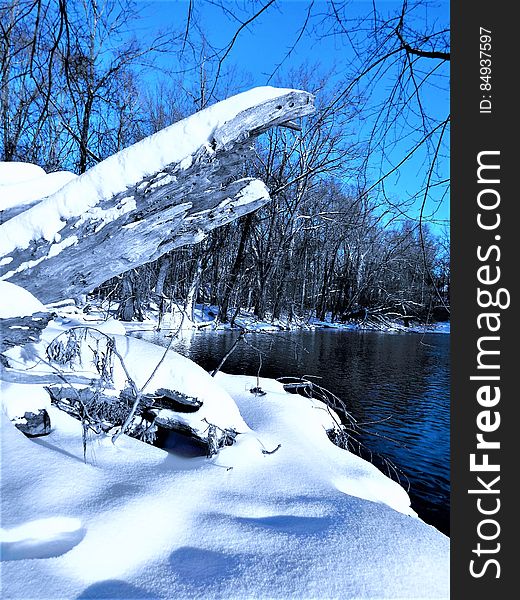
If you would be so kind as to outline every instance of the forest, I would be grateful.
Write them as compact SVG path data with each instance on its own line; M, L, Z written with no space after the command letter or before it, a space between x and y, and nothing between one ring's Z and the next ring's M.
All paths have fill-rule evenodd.
M93 297L114 304L121 320L141 320L152 305L164 313L175 304L191 316L197 303L213 307L220 323L233 323L240 310L250 311L260 320L306 321L311 316L321 321L417 320L423 322L449 319L449 237L446 221L435 216L447 201L446 150L449 127L446 102L431 103L432 95L448 90L449 40L447 30L425 2L384 4L366 16L352 10L349 2L302 3L297 35L289 49L280 44L277 64L264 83L305 90L315 95L316 113L262 134L235 169L234 177L255 177L266 183L271 201L255 211L211 231L198 242L171 250L156 259L111 278L92 291ZM233 54L242 36L252 35L268 22L277 2L180 2L174 23L161 30L149 20L143 3L90 0L79 2L37 0L1 0L0 5L1 29L0 160L35 163L49 173L65 170L80 175L104 159L183 118L251 86L256 80ZM310 63L312 48L332 37L348 57L344 69ZM204 12L209 9L228 22L229 38L220 46ZM399 185L400 170L407 166L416 174L413 191ZM301 45L306 49L300 62L294 56Z

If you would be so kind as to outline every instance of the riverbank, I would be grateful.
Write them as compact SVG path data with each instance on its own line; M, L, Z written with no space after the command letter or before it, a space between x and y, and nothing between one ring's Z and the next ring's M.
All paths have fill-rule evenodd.
M197 304L191 315L184 311L180 304L174 304L173 309L161 315L158 306L152 303L143 312L143 319L124 323L126 330L130 332L141 330L145 331L158 330L168 331L196 330L219 331L231 330L256 332L298 331L320 329L334 329L346 331L377 331L411 333L429 333L450 334L450 321L422 323L414 319L407 323L396 319L364 320L360 319L347 322L331 322L330 313L324 321L311 316L305 318L295 317L291 319L284 317L276 319L259 319L252 311L241 310L237 312L232 324L218 322L218 306ZM72 299L65 302L49 305L49 308L65 318L80 318L94 322L116 317L118 307L117 303L86 302L78 306Z
M304 376L333 392L345 404L345 408L363 428L355 436L367 449L366 457L374 461L385 474L401 482L410 495L413 507L424 520L449 536L450 493L449 442L450 416L450 335L445 335L320 328L319 329L266 332L251 332L242 337L237 331L184 330L173 339L162 331L134 331L132 335L164 347L170 345L173 350L189 358L211 373L227 355L222 371L235 375L260 373L261 377L288 381L287 377L296 378ZM397 472L385 465L383 457L395 465Z
M159 318L157 307L152 306L144 315L144 321L118 322L120 331L164 347L169 346L211 372L225 358L224 371L236 374L259 374L272 378L309 375L339 396L360 423L371 422L370 432L360 432L357 438L366 448L368 457L373 452L379 456L377 464L384 473L408 486L413 505L424 520L449 536L449 364L449 322L433 324L429 326L397 323L375 326L368 323L334 323L312 319L306 321L259 321L253 314L243 311L236 317L240 327L217 323L217 307L197 304L192 321L177 305L175 310ZM71 299L57 309L65 322L80 319L97 326L117 314L117 304L99 305L92 303L77 307ZM387 459L398 469L387 468ZM239 338L240 331L248 334L243 338ZM430 419L433 409L436 416Z
M235 444L223 448L211 458L187 458L177 446L168 452L123 435L114 443L106 433L88 437L85 456L80 422L51 405L42 384L9 383L4 371L2 386L2 590L9 598L141 598L347 598L448 597L449 539L414 515L406 491L366 461L332 444L326 433L334 417L319 401L285 393L281 384L269 379L219 374L216 380L189 360L169 350L159 369L155 370L165 349L121 334L121 324L107 320L102 329L111 336L133 379L141 387L153 373L150 389L167 386L200 399L205 407L204 420L219 427L232 427L237 433ZM32 345L31 351L8 350L10 368L36 376L48 376L54 371L42 360L47 344L63 331L81 325L81 320L56 319L44 332L42 342ZM29 403L47 407L52 423L51 434L38 438L25 438L7 416L26 409ZM64 376L95 376L95 364L85 361ZM127 373L117 364L112 375L117 390L126 383ZM10 298L9 306L22 311L22 303ZM259 383L263 394L252 393ZM185 418L197 419L197 412Z

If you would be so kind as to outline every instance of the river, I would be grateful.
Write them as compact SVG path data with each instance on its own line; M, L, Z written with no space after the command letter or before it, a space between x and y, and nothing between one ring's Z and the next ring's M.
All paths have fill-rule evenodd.
M441 334L391 333L326 330L247 334L249 345L241 342L222 368L226 373L256 375L261 362L260 376L272 377L312 375L321 377L317 382L344 400L350 413L369 433L360 434L360 440L366 447L390 460L409 480L412 505L422 519L449 535L450 421L450 336ZM215 368L238 336L237 332L220 331L186 333L174 342L173 349L193 360L208 370ZM142 336L156 344L167 345L170 340L157 333L149 333ZM408 486L403 476L403 486Z

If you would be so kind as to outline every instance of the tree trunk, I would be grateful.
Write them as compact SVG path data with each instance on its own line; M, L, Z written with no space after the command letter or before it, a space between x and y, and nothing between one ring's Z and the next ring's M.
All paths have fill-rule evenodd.
M264 272L263 264L260 260L257 267L256 280L256 298L254 312L255 316L259 319L264 319L266 310L266 278Z
M280 319L284 297L286 290L286 286L287 280L291 272L293 251L292 248L293 244L291 241L290 247L285 257L283 269L279 277L275 295L275 299L273 309L273 319Z
M192 322L194 319L194 311L197 299L203 271L203 254L200 254L197 260L195 271L186 299L184 309L186 314Z
M127 321L131 321L135 319L142 321L144 319L141 302L141 296L137 285L135 273L132 270L123 275L122 284L121 299L117 315L120 320Z
M159 304L164 294L164 286L171 264L171 259L169 255L165 255L160 258L159 263L159 271L156 282L155 287L155 294L158 299Z
M88 149L88 145L90 129L90 119L94 97L92 91L88 88L87 95L87 99L85 104L79 141L79 173L82 173L86 172L87 168L89 154Z
M324 321L326 317L327 299L327 292L329 281L329 274L328 255L326 253L324 263L324 269L320 292L319 295L317 307L317 320Z
M229 303L237 282L238 277L244 261L246 253L246 247L252 223L252 215L251 213L245 218L237 253L232 268L225 286L225 291L220 305L219 314L219 321L223 323L229 322L229 317L228 313L229 309Z

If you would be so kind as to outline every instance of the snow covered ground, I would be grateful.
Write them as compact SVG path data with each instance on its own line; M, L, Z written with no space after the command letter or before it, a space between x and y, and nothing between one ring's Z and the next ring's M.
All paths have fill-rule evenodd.
M152 310L146 323L117 323L95 305L89 314L67 301L53 308L60 316L45 329L41 343L7 351L11 368L2 370L0 378L1 567L0 597L32 599L117 598L248 598L448 598L449 539L415 516L405 491L366 461L332 444L326 433L334 418L321 402L286 393L277 381L259 379L264 396L252 394L257 378L220 374L214 379L194 363L170 350L157 371L164 349L124 335L136 329L158 327L157 313ZM238 431L236 442L211 458L188 457L184 446L173 440L165 451L122 434L114 443L110 435L89 435L85 463L81 424L54 406L38 377L48 377L54 369L42 361L47 344L64 330L88 324L112 336L130 374L140 388L147 382L148 390L169 387L204 401L200 410L185 417L190 426L203 433L210 424ZM0 172L2 209L15 211L65 187L73 189L75 177L69 173L46 174L35 165L13 164ZM28 292L8 282L0 280L0 319L42 312L46 308ZM162 320L163 328L215 328L217 307L197 306L192 321L177 310ZM337 326L326 322L261 321L241 310L235 324L250 331ZM40 409L48 410L53 428L48 436L27 439L13 423ZM94 366L86 359L69 371L69 377L96 377ZM116 360L113 383L118 390L125 386L126 373ZM32 383L13 383L13 372L31 377Z
M9 384L4 370L1 399L2 597L55 599L92 598L321 598L447 598L449 581L449 539L414 515L405 491L364 460L333 445L325 433L332 419L322 403L286 393L278 382L260 379L265 396L251 394L257 378L219 374L215 380L193 363L170 350L150 386L167 385L203 399L206 419L238 430L237 442L212 458L188 458L174 447L168 452L122 435L114 444L109 436L93 436L87 447L87 464L83 462L81 423L50 405L41 384ZM113 321L104 325L105 332L114 334L116 345L138 385L143 385L165 350L122 335L121 326ZM50 324L41 343L25 351L10 350L11 364L36 376L50 370L38 360L45 346L59 331L78 323L58 321ZM50 436L28 439L8 419L28 406L47 406L53 424ZM16 305L20 314L40 307L36 300L22 291L2 282L0 305Z

